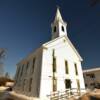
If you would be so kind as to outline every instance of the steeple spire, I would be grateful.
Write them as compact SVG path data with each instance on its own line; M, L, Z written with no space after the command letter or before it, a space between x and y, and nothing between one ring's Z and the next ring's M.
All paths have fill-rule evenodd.
M63 21L59 8L59 6L57 6L56 16L55 17L55 21L62 21L63 23Z
M56 15L54 20L52 24L51 23L52 31L52 39L54 39L58 37L65 36L67 36L67 31L66 26L67 26L66 22L63 21L59 8L58 6L57 8Z

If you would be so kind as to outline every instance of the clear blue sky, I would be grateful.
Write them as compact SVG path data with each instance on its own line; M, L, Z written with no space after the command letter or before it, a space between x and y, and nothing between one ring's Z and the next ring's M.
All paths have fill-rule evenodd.
M6 48L7 50L7 57L4 62L5 72L8 71L12 75L16 74L15 73L16 67L16 63L18 63L22 58L26 57L29 53L37 48L42 44L50 40L51 38L51 23L54 19L54 18L56 11L56 5L59 5L63 19L68 23L68 36L76 48L79 52L83 59L84 60L82 64L83 68L100 67L100 3L94 6L90 6L90 0L0 0L0 48Z

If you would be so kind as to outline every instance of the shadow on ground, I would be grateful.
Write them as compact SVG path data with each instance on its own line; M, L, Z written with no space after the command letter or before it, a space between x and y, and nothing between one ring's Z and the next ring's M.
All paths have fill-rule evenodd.
M100 100L100 98L95 97L91 96L90 99L91 100Z

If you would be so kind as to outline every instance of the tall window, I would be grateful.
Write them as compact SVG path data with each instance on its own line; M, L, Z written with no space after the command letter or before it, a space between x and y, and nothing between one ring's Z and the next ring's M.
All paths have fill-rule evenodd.
M20 76L22 76L23 72L24 65L22 65Z
M28 69L29 63L28 61L27 64L26 69Z
M52 31L56 32L56 26L54 26L54 30Z
M29 67L29 62L27 62L26 68L26 72L27 74L28 65Z
M74 64L75 68L75 74L78 75L77 63L76 65L76 63Z
M20 76L20 66L17 66L17 71L15 77L15 86L18 81Z
M34 72L35 62L35 58L33 58L33 62L32 69L32 74Z
M15 79L16 77L16 80L19 78L20 66L17 66L17 71Z
M65 79L65 87L66 89L71 88L71 80L69 79Z
M25 84L26 80L24 78L23 83L23 85L22 88L24 92Z
M77 80L76 79L77 83L78 90L80 90L80 83L78 79Z
M65 71L67 75L69 73L68 68L68 63L69 62L65 61Z
M57 91L57 80L54 76L53 81L53 91Z
M57 58L53 57L53 72L56 72L56 59Z
M31 92L31 87L32 89L31 85L32 87L32 77L29 81L29 92Z

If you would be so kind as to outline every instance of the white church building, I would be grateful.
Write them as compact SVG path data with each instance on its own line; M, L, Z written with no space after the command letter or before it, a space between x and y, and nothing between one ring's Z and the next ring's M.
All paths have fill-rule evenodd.
M52 39L48 42L45 43L39 48L28 56L22 60L17 64L17 68L15 78L15 85L14 90L19 93L22 94L26 95L30 97L44 98L51 94L52 92L65 90L70 88L71 89L75 88L81 91L81 89L85 89L85 86L83 76L82 67L81 65L82 59L80 55L75 48L69 39L67 35L67 27L66 29L67 24L62 18L62 17L58 7L57 10L55 18L52 24L51 23L52 33Z

